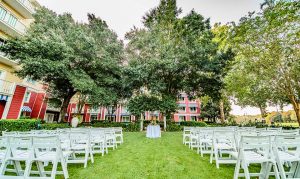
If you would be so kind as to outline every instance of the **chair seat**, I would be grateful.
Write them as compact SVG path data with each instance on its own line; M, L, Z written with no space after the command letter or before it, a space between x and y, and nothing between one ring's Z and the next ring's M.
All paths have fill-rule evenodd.
M225 143L219 143L214 146L218 149L228 150L233 149L235 148L229 144Z
M246 163L259 163L268 162L272 162L275 160L267 158L261 154L258 153L253 151L244 151L244 159Z
M285 161L300 161L300 157L298 157L295 155L296 153L295 151L295 154L290 153L290 152L279 151L278 153L279 155L280 160Z

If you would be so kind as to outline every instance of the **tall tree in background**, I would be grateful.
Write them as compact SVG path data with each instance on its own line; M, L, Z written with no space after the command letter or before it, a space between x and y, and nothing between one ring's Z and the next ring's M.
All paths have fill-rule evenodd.
M70 99L77 93L100 96L114 93L118 87L118 83L121 78L119 70L122 63L122 43L117 40L117 35L110 30L105 22L91 14L88 15L88 23L83 24L77 23L73 20L70 14L59 15L45 8L41 8L34 15L35 21L30 27L25 36L15 39L10 40L0 49L10 56L11 59L18 61L22 68L16 73L21 77L30 77L48 84L52 96L62 100L60 115L60 120L64 119Z
M234 28L233 35L233 39L232 43L235 44L235 51L237 54L236 63L232 69L232 73L241 72L240 75L244 75L249 79L253 78L255 82L253 83L256 87L246 89L249 93L256 92L250 90L258 90L258 94L251 94L253 95L264 96L264 92L270 92L270 101L274 103L289 103L293 105L299 125L300 123L300 72L300 53L299 49L300 45L300 18L299 14L300 10L300 1L277 1L270 6L263 8L261 13L249 13L249 15L241 19L239 24ZM231 81L238 80L239 76L232 75L233 79Z
M144 16L143 20L145 28L140 29L134 28L125 35L129 42L127 46L127 54L129 61L129 67L134 80L134 86L137 90L143 87L152 95L157 96L161 99L174 99L174 104L178 95L183 91L191 95L200 96L208 93L216 98L219 96L220 82L219 78L221 71L223 61L217 53L217 44L212 41L213 35L209 22L210 21L194 11L182 18L178 17L182 10L176 7L176 0L161 0L159 6L151 10ZM175 105L171 105L170 109L165 108L165 111L160 111L169 119Z

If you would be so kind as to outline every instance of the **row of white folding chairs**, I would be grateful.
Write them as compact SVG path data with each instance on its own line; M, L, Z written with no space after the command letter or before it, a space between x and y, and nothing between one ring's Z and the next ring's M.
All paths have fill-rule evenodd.
M95 153L101 153L103 154L108 152L108 148L111 147L114 149L117 147L116 137L117 137L116 133L121 134L120 141L123 142L123 138L122 129L118 128L81 128L79 129L69 129L47 130L42 130L26 132L3 132L3 136L12 137L23 137L28 136L26 137L39 136L47 136L52 135L58 136L60 142L60 146L64 154L70 154L66 158L66 163L83 163L85 168L89 159L90 159L92 163L94 162L93 155ZM77 154L84 154L84 157L78 157Z
M219 169L219 164L224 163L230 163L235 164L237 160L238 156L238 150L241 146L239 140L241 140L242 136L246 135L256 137L265 137L263 136L269 137L271 141L275 141L275 135L292 136L299 136L299 130L289 131L273 130L275 129L269 130L260 130L259 132L255 130L243 129L238 130L230 128L214 128L213 131L210 127L209 129L205 128L192 128L190 132L191 148L196 147L203 157L203 153L210 153L210 162L212 163L213 160L216 160L216 165ZM226 157L223 157L225 153ZM250 156L253 157L255 158L255 156ZM283 168L278 167L281 169Z
M241 177L245 177L246 179L250 179L250 177L269 178L270 175L274 175L276 179L296 178L300 178L300 135L276 135L273 140L272 136L242 136L241 139L240 145L238 150L237 161L234 174L234 179ZM261 169L259 173L250 173L249 168L250 164L261 164ZM243 168L244 173L240 173L240 168Z
M1 157L0 178L44 178L55 179L56 174L63 174L65 178L69 178L67 167L67 161L71 153L62 150L60 141L58 135L48 135L32 136L26 135L28 136L4 136L0 137ZM45 171L45 164L50 162L52 163L52 167L51 171ZM37 166L37 171L32 171L32 166L35 162ZM62 171L57 171L58 163L61 163L62 167ZM17 176L11 176L6 172L15 172ZM13 169L6 167L9 165L13 165ZM22 163L25 162L25 169ZM32 176L36 174L40 177Z

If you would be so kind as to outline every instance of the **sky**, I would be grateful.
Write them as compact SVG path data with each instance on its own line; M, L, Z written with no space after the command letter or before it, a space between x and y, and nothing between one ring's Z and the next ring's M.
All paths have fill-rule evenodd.
M159 4L159 0L82 0L38 0L40 4L49 8L58 13L70 12L77 21L87 21L86 13L92 13L106 21L110 28L116 32L121 40L124 38L124 34L130 30L133 26L142 27L141 19L145 13ZM263 0L177 0L177 5L183 9L183 15L187 14L190 10L194 9L205 17L211 19L211 23L213 24L217 22L225 23L233 21L238 22L239 19L250 11L259 10L260 4Z
M123 40L125 33L129 31L133 26L142 27L142 18L150 9L155 7L159 4L159 0L82 0L37 0L40 4L49 8L60 14L66 12L71 13L74 19L80 22L87 22L87 13L92 13L106 21L110 28L118 34L119 38ZM219 22L223 24L234 21L234 22L238 22L241 17L247 15L248 12L253 11L259 11L262 0L177 0L177 5L182 8L183 11L182 15L185 15L193 9L201 14L206 18L210 18L212 24ZM260 114L259 109L250 107L242 108L239 106L233 104L231 114L238 115ZM267 111L274 111L279 110L275 107L269 107ZM290 105L284 109L287 110L291 110Z

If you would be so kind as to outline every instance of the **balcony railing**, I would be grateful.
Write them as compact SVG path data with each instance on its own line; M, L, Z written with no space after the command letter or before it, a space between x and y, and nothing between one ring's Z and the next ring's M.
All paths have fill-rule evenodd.
M24 6L32 13L36 12L35 11L35 10L31 3L27 0L16 0L19 2Z
M24 34L26 30L26 26L22 23L10 12L1 6L0 7L0 21L5 25L4 30L5 32L6 30L8 34L9 33L12 31L8 29L10 28L16 31L17 33L18 34L14 33L10 34L12 35L20 35Z
M52 111L59 112L60 110L60 108L59 107L55 107L53 106L49 103L47 103L47 110Z
M8 81L2 80L0 78L0 94L8 95L12 95L13 93L13 83Z

